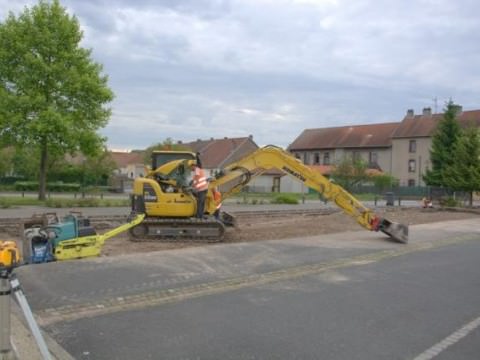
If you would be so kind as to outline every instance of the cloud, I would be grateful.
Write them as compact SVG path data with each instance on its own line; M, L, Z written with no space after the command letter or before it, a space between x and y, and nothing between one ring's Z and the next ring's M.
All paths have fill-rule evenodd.
M480 4L473 0L408 0L404 1L342 0L123 0L112 2L104 0L65 1L61 3L79 19L85 35L82 45L93 49L92 57L102 63L116 94L111 122L103 132L116 147L143 147L167 138L187 141L199 138L254 135L254 139L261 144L271 143L286 146L306 128L401 120L407 108L433 107L435 97L440 111L444 101L451 97L466 107L478 108L478 91L480 84L479 59L480 22L476 19ZM18 11L31 2L0 0L0 17L6 17L6 9Z

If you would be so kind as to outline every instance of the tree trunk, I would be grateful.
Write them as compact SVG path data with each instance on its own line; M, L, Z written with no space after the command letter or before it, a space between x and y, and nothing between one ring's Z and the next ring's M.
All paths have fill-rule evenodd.
M48 157L47 146L46 141L42 141L41 150L40 166L39 183L39 190L38 199L41 200L46 200L46 194L47 172L47 163Z
M473 191L471 191L469 195L469 206L472 207L473 207Z

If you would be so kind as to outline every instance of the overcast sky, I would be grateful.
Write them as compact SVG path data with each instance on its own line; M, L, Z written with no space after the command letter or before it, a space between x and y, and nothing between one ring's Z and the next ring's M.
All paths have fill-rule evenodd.
M92 48L95 61L102 63L116 97L111 105L113 113L109 124L101 133L108 137L109 148L122 149L144 148L167 138L185 141L211 138L253 136L258 145L274 144L287 147L305 128L313 128L400 121L410 107L419 114L425 106L441 112L449 97L467 110L480 109L480 2L476 0L190 0L62 0L61 4L78 17L84 33L83 47ZM9 9L16 13L36 2L21 0L0 0L0 19L4 19Z

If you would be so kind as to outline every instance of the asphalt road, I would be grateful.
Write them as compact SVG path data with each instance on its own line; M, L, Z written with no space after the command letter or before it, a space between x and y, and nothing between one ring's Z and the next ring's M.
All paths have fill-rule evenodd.
M77 359L406 359L480 359L480 219L410 226L410 244L404 245L390 242L380 234L362 231L307 238L237 244L224 244L111 258L101 258L27 266L17 269L17 273L39 322L51 337Z

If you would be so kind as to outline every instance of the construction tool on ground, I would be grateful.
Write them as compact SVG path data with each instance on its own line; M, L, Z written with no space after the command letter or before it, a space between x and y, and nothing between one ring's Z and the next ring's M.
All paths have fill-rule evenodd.
M129 222L121 225L103 234L97 234L95 230L91 225L89 219L77 212L73 212L60 219L55 214L49 213L39 216L35 216L25 221L22 227L21 234L23 241L23 254L24 262L29 263L41 263L58 260L65 260L96 256L100 254L102 248L106 240L121 233L142 222L145 216L144 214L136 214L130 218Z
M354 218L360 225L369 230L380 231L390 236L395 242L408 243L408 227L381 217L377 215L340 186L333 183L318 172L311 169L287 152L276 146L270 145L257 150L223 169L209 182L205 211L206 217L202 219L194 218L197 201L188 183L190 165L197 161L196 154L188 152L162 151L152 153L152 170L147 173L145 178L135 178L132 199L132 214L145 213L145 219L140 223L129 230L132 241L153 240L171 240L186 238L195 240L218 241L222 239L226 227L235 223L234 218L229 214L223 212L219 221L212 216L217 207L213 194L214 188L220 188L224 199L239 191L253 179L268 170L275 168L293 177L308 187L314 189L326 199L332 201L348 215Z
M10 312L10 294L14 294L18 304L23 313L36 342L40 351L42 358L46 360L52 359L48 348L21 287L20 283L13 272L14 268L20 265L21 260L17 246L14 241L0 241L0 335L0 360L16 359L10 340L11 329Z

